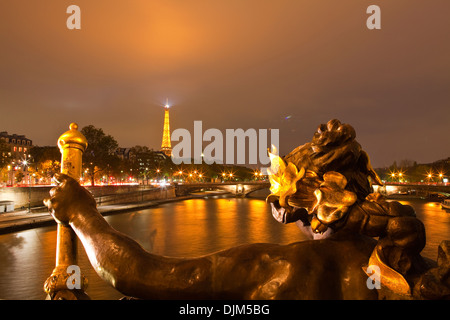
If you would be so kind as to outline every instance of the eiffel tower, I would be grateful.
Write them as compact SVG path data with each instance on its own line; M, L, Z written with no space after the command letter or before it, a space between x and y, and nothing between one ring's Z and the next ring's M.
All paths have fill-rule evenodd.
M163 137L162 141L161 150L164 153L170 158L172 150L171 145L170 133L169 114L169 109L168 100L166 104L164 107L165 111L164 122Z

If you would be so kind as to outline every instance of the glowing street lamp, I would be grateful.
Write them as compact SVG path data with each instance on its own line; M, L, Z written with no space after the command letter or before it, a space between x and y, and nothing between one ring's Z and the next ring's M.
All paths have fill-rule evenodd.
M426 174L426 178L429 184L430 180L431 182L433 178L433 173L431 169L429 172L428 170Z
M262 172L255 171L254 174L255 180L258 180L258 176L260 180L261 178L262 180Z

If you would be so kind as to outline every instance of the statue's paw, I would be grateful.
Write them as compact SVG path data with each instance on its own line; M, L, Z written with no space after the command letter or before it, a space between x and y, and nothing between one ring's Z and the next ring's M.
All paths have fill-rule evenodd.
M58 223L64 224L68 224L77 213L85 211L91 208L96 208L96 204L94 199L91 194L76 181L76 180L69 176L61 173L56 173L53 178L57 185L50 190L50 197L45 199L44 202L51 214Z

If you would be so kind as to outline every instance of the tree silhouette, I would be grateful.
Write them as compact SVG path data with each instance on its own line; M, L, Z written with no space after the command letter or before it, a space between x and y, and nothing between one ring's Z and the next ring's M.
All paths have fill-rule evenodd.
M81 132L86 138L88 142L88 146L83 155L83 168L85 168L85 175L89 177L92 186L95 186L95 175L106 170L111 170L114 165L120 162L115 152L118 147L117 141L110 135L105 134L101 128L95 128L92 124L82 128Z

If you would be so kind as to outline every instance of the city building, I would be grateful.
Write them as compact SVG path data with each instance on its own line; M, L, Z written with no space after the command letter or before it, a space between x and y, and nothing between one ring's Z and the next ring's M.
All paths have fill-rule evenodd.
M149 150L148 152L140 152L136 153L132 152L130 154L130 159L136 163L139 167L139 170L142 170L150 168L158 167L160 164L165 162L168 157L164 152L160 151Z
M130 150L132 149L128 148L124 148L120 147L116 149L115 154L122 160L129 159Z
M30 150L32 146L32 140L27 138L23 135L12 134L8 134L8 132L4 131L0 133L0 138L10 146L10 150L7 155L14 161L21 161L26 160L30 158Z
M120 147L116 150L115 154L122 160L129 160L134 163L138 166L139 170L143 170L146 168L152 168L159 165L164 162L165 162L168 157L163 151L157 151L143 147L137 146L132 148L124 148Z
M0 155L1 157L1 171L0 184L13 185L17 180L17 183L24 182L30 183L30 176L28 171L28 167L31 159L30 150L32 147L32 140L25 137L24 135L10 134L6 131L2 131L0 134L0 138L7 147L2 150Z

